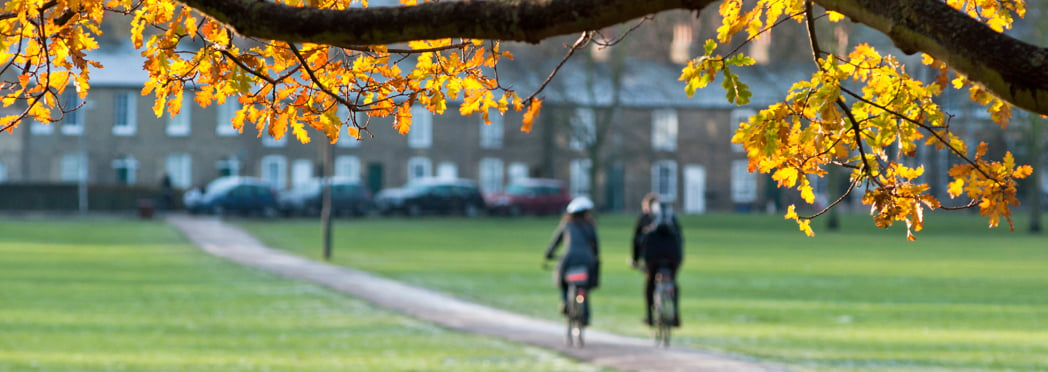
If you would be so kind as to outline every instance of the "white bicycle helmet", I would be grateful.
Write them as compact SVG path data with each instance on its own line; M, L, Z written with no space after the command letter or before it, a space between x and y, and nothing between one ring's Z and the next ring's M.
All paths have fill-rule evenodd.
M580 196L575 198L568 204L566 208L566 212L571 213L576 213L592 209L594 205L592 201L588 197Z

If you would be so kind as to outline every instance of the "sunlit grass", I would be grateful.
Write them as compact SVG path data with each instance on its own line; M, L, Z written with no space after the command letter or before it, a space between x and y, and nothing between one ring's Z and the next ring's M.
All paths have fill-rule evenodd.
M210 257L191 246L174 229L162 223L112 219L37 219L24 220L4 219L0 222L0 371L434 371L532 371L595 370L543 350L502 341L458 333L390 313L316 285L292 281Z
M797 231L796 225L777 216L751 215L713 215L684 217L687 258L680 278L684 326L675 335L675 343L758 357L799 367L820 370L1048 370L1048 248L1048 237L986 227L986 219L967 214L934 214L916 242L907 242L902 228L876 229L868 216L846 216L841 231L828 231L816 220L816 236L809 239ZM334 261L528 315L557 320L555 292L548 272L540 268L541 256L556 223L556 218L489 219L393 219L339 220L335 230ZM594 293L594 327L643 337L648 332L642 325L641 275L627 266L632 216L601 216L599 222L603 261L602 287ZM319 221L302 220L271 222L245 221L240 223L268 244L314 258L321 254Z

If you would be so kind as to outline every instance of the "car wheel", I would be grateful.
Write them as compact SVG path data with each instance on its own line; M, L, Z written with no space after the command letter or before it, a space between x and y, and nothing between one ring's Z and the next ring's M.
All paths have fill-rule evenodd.
M464 213L467 217L476 217L480 214L480 209L474 204L467 204L465 208Z
M406 214L412 217L416 217L420 216L422 211L420 206L416 204L411 204L407 206L406 210Z
M276 208L275 208L271 206L268 206L263 209L262 213L263 217L268 218L274 218L278 215Z
M510 207L509 211L509 215L516 217L522 215L522 212L520 206L516 205L514 205Z

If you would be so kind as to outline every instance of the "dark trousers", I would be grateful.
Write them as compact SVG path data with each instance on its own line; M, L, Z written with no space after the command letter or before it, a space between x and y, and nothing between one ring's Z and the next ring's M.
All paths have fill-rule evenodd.
M667 263L657 266L649 267L645 275L645 285L646 317L647 324L652 324L652 316L653 296L656 282L655 277L661 267L670 269L670 275L674 283L675 287L673 294L673 302L677 309L676 316L673 325L680 326L680 313L679 300L680 286L676 279L679 266L679 263Z

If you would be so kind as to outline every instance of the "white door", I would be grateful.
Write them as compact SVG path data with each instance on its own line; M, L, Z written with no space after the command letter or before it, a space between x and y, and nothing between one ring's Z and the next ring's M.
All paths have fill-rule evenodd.
M307 159L296 159L292 165L292 187L298 187L307 184L312 180L313 176L314 166L312 161Z
M689 165L684 168L684 212L690 214L700 214L705 213L706 209L705 191L706 189L706 171L704 166L700 165Z

